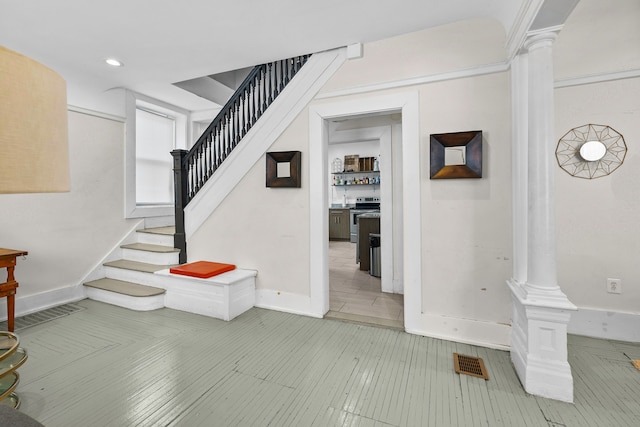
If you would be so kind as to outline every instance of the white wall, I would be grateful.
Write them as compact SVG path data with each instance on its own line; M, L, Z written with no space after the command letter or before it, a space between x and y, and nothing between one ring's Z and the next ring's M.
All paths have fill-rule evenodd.
M334 76L320 92L324 93L349 88L354 88L386 82L390 82L473 68L479 65L498 63L505 60L505 39L503 27L495 21L485 18L478 18L370 43L364 45L364 55L362 59L347 62L339 73Z
M0 225L0 238L3 247L25 250L30 254L24 259L18 259L15 273L19 286L17 294L17 314L30 308L24 301L47 293L50 305L56 305L56 291L69 297L69 289L76 286L132 227L132 222L124 220L122 215L124 199L123 164L124 123L70 111L68 115L71 190L67 193L0 195ZM6 313L3 308L0 313Z
M308 148L305 143L309 123L298 118L268 151L301 151L302 171L301 188L266 188L265 183L265 163L264 155L187 243L189 261L206 260L236 264L240 268L257 269L256 287L258 292L267 292L274 297L288 298L291 293L297 301L309 296L309 209ZM306 108L299 117L306 117L308 113Z
M640 213L640 156L637 151L640 137L640 77L560 87L555 90L556 135L559 140L569 129L591 123L610 126L624 136L628 150L623 165L608 176L591 180L574 178L557 167L557 196L558 272L560 285L569 298L579 309L569 326L569 331L587 335L640 341L640 265L637 258L640 253L640 228L637 224ZM622 71L635 71L640 76L640 3L636 0L615 0L605 3L595 0L581 0L559 35L555 49L555 75L565 83L574 78L597 74L604 80ZM616 278L622 281L622 294L609 294L606 290L606 278Z
M434 83L405 86L390 90L397 92L418 90L420 98L420 205L406 199L404 204L420 210L422 255L421 324L416 332L437 337L499 347L509 346L510 296L504 283L511 273L511 150L511 131L509 75L505 72L467 78L455 78L455 72L505 61L504 32L499 24L490 20L476 19L365 45L365 58L348 62L321 92L322 103L327 97L333 102L369 96L364 82L374 87L387 83L402 83L402 79L410 79L442 73ZM464 131L483 130L483 179L429 180L429 134ZM337 96L356 88L363 95ZM389 92L373 89L371 94Z
M452 80L397 89L391 92L418 91L420 98L420 182L422 202L412 206L422 212L422 316L421 329L415 332L503 348L508 346L510 302L505 282L511 272L510 135L510 105L508 72L491 75ZM309 150L308 115L306 109L283 134L270 151L301 150L303 160L301 189L265 189L264 184L264 163L259 162L221 206L188 243L190 259L207 259L234 263L258 270L258 294L267 294L271 302L280 298L288 311L304 312L310 296L310 269L309 230L319 225L309 223L309 198L329 189L309 189L307 154ZM321 96L312 105L366 98L370 94L333 97L330 91L399 80L505 61L504 32L497 22L479 19L364 45L364 58L347 62L320 92ZM484 131L484 176L478 180L429 180L429 133L477 130ZM389 92L375 89L371 95Z
M640 39L640 2L636 0L580 0L576 7L567 20L558 37L554 50L554 73L557 80L628 70L638 70L640 63L640 49L637 44Z
M505 282L511 274L511 120L509 72L498 69L488 74L459 78L459 71L486 70L489 64L506 63L504 30L494 21L476 19L364 45L364 58L348 61L320 92L313 105L365 99L370 96L416 90L420 98L420 188L421 246L422 295L419 333L495 347L509 346L511 304ZM618 318L624 314L634 317L638 312L638 230L637 223L639 203L636 141L640 136L638 126L638 80L627 80L566 87L556 89L556 126L558 138L570 128L591 122L609 124L624 134L630 151L624 165L610 177L589 181L570 177L558 168L557 190L559 279L561 287L580 310L569 330L584 331L597 320L599 330L607 329L607 316L617 326L626 323ZM318 224L309 224L309 198L319 196L308 184L308 114L305 110L270 149L274 150L300 150L303 154L301 190L264 189L264 165L260 161L189 243L190 256L230 262L258 270L258 293L281 302L280 309L305 313L310 294L310 268L309 231ZM582 0L556 40L556 75L558 79L640 69L638 28L638 3L634 0L616 0L603 11L598 0ZM429 180L429 133L483 130L483 179L469 180ZM604 294L604 280L612 276L623 280L623 296ZM588 28L597 20L607 21L606 28L590 33ZM623 327L621 339L631 339L634 333ZM426 76L431 83L410 83Z
M493 339L500 339L505 345L506 331L499 325L510 324L510 296L504 282L511 272L511 141L509 76L506 72L472 79L457 80L429 86L422 92L423 139L422 166L423 268L423 305L425 328L434 334L453 337L481 332L460 330L464 328L502 329ZM429 180L429 133L483 130L483 170L481 179Z

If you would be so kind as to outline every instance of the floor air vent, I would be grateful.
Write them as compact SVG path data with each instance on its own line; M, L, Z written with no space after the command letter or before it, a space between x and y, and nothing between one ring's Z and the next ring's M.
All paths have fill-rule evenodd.
M481 358L457 354L458 353L453 353L454 361L454 368L456 373L460 374L464 374L481 378L482 378L488 381L489 377L483 362Z
M15 317L14 330L17 331L68 315L78 311L84 310L84 307L74 304L66 304L60 306L54 307L38 312L33 313L20 317ZM0 322L0 330L7 330L7 322L5 321Z

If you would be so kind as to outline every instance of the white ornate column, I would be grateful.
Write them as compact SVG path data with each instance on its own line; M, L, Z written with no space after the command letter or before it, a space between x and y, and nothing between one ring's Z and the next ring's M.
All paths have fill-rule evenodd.
M514 94L514 273L508 284L512 292L513 311L512 328L511 357L520 379L526 391L532 394L569 402L573 402L573 380L567 358L567 326L571 314L576 308L561 290L557 282L555 216L555 187L553 74L552 49L556 36L554 30L532 34L524 44L525 52L513 60ZM527 172L517 169L525 167Z

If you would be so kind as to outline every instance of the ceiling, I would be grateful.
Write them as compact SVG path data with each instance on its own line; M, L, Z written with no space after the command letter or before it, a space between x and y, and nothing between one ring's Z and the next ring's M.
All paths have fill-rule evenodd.
M242 68L274 60L360 43L365 43L474 17L491 17L501 22L508 35L526 0L322 0L238 0L234 1L206 0L112 0L101 2L82 0L0 0L0 44L33 58L54 69L67 80L70 105L85 96L123 87L192 111L214 108L215 104L177 87L173 83ZM108 67L103 60L109 57L117 58L125 64L122 68Z

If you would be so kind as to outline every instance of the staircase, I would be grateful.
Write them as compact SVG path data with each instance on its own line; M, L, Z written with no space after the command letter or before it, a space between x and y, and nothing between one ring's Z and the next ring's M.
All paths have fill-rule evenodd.
M84 286L88 298L140 311L152 310L167 307L222 319L228 321L255 305L255 271L238 269L207 279L201 279L172 274L168 271L171 266L187 262L186 237L192 234L216 208L242 178L264 154L277 138L301 112L346 59L346 49L337 49L315 54L311 58L307 55L256 66L190 151L174 150L175 214L171 221L158 223L151 217L143 221L154 221L153 228L140 229L123 239L123 244L106 257L105 262L90 273ZM159 226L175 222L175 227Z
M153 273L178 264L178 256L179 250L173 247L173 239L174 227L156 227L158 228L141 229L136 231L136 242L120 246L123 259L107 262L103 264L106 277L85 283L88 298L139 311L153 310L164 307L164 298L166 292L164 288L148 285L154 282Z
M84 283L87 298L138 311L147 311L166 307L226 320L230 320L255 305L255 279L257 271L238 269L207 279L203 279L171 274L168 268L178 264L179 249L173 247L174 227L157 227L136 230L136 242L120 245L121 259L103 263L104 272L106 277Z

